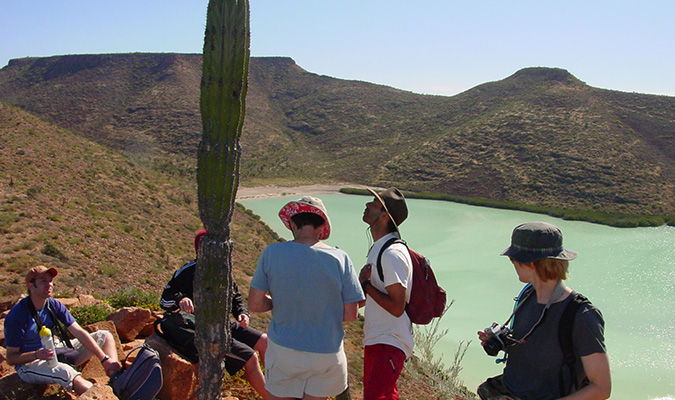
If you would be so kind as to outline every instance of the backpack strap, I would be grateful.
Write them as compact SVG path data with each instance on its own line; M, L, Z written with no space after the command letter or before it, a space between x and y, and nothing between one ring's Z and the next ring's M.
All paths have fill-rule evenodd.
M563 365L559 374L559 389L562 396L569 394L572 387L577 390L584 386L587 381L587 376L580 382L577 372L576 357L574 352L572 331L574 326L576 315L583 304L591 304L587 298L579 293L573 292L572 296L574 296L565 308L560 318L558 336L559 340L559 344L563 354ZM568 370L571 383L571 387L565 387L564 374L564 369Z
M53 323L53 328L55 328L56 333L60 340L68 346L66 347L73 348L73 346L69 339L68 333L65 330L65 329L51 308L49 298L48 298L45 305L48 313ZM39 331L42 327L44 325L35 308L29 296L28 301L28 308L37 326Z
M51 318L54 322L54 326L57 330L57 334L62 342L64 342L68 348L74 348L70 341L69 336L65 328L55 314L51 308L49 300L47 302L47 310Z
M381 281L384 282L384 276L382 267L381 262L382 255L385 250L386 249L391 245L395 243L401 243L405 245L407 248L407 245L405 241L399 238L395 237L388 240L388 241L384 243L379 253L378 254L376 265L377 267L378 275Z

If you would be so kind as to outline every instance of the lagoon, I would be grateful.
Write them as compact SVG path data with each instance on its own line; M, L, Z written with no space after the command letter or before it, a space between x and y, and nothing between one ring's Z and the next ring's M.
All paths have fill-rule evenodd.
M675 399L675 239L675 228L666 226L647 228L615 228L583 222L567 221L538 214L480 207L441 201L408 199L409 217L401 226L402 236L411 246L430 259L440 285L446 289L449 299L456 301L440 322L441 327L449 331L435 349L449 365L460 342L471 341L461 366L460 378L469 389L473 390L487 377L499 374L502 368L483 352L475 333L495 321L504 322L512 311L513 299L522 288L508 259L497 255L509 245L512 228L523 222L541 220L556 224L563 231L565 247L578 252L579 256L570 263L569 286L588 297L603 313L606 324L606 339L612 371L613 387L612 399L621 400ZM369 197L341 194L319 195L325 203L332 223L332 235L325 243L342 248L350 255L357 272L365 262L367 251L372 242L361 217ZM277 216L279 209L287 202L300 196L240 200L284 239L292 238Z

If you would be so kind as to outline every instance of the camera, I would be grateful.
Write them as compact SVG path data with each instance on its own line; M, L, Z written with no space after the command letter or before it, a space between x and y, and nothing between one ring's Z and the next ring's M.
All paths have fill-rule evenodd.
M485 329L485 333L490 336L483 347L486 353L491 356L497 356L499 351L503 350L508 346L513 346L519 342L513 336L511 329L505 325L500 325L494 322L491 326Z

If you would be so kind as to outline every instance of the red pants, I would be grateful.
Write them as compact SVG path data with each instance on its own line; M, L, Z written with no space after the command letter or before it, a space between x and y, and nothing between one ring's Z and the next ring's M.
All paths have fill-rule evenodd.
M391 345L379 344L365 346L364 355L364 400L398 400L399 398L397 387L397 381L403 368L406 358L405 353L400 349Z

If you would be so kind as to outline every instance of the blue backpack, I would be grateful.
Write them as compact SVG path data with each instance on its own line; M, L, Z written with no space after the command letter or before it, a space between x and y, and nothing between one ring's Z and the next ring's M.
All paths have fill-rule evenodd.
M124 360L122 369L111 376L110 383L113 389L114 394L121 400L153 400L162 387L163 383L161 364L158 352L145 343L131 349L127 354ZM139 350L135 360L128 368L125 367L126 362L131 354L137 350Z

